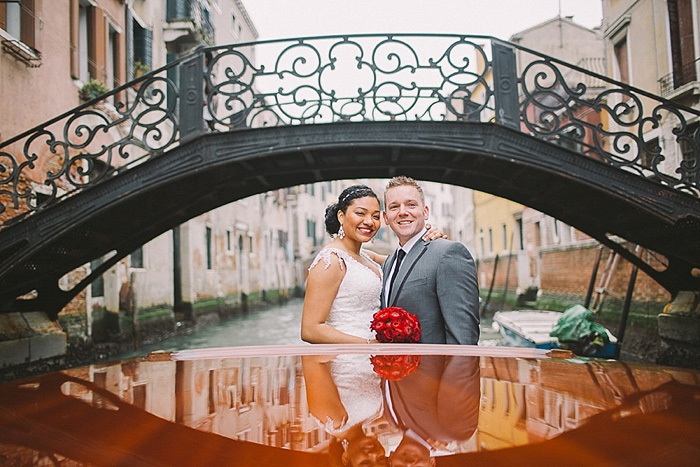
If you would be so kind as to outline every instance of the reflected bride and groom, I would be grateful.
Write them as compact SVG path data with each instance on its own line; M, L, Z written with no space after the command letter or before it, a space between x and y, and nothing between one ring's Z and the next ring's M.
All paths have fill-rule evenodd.
M328 449L330 465L359 466L372 466L435 465L435 458L466 451L477 426L480 399L479 358L470 356L423 355L419 356L387 355L368 356L343 354L338 356L302 356L302 367L310 412L333 438Z

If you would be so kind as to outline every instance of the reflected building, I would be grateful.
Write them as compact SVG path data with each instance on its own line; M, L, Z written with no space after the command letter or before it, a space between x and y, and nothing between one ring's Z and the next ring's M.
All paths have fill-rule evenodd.
M309 412L300 356L269 356L245 358L218 358L172 361L131 361L108 365L97 365L63 372L70 376L107 390L123 401L168 421L232 439L299 451L324 452L331 437ZM468 357L478 359L478 389L474 402L478 407L478 422L474 420L475 431L465 440L448 444L451 453L463 453L522 446L551 439L582 426L594 415L618 407L631 395L674 381L700 385L700 375L694 371L630 366L622 362L582 360L575 366L569 361L484 357ZM365 426L365 432L389 447L399 444L403 431L389 421L385 406L383 415ZM82 384L64 383L63 393L77 398L94 407L108 408L114 404ZM640 410L650 412L664 410L668 402L663 395L653 394L639 401Z

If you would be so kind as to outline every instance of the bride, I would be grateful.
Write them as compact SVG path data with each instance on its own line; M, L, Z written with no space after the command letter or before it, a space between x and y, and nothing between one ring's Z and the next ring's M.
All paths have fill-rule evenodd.
M379 230L381 223L380 217L381 211L379 198L372 189L364 185L354 185L345 189L340 195L337 202L325 208L325 229L335 239L320 251L310 266L301 321L301 338L308 343L367 343L376 342L369 327L374 313L380 309L380 297L382 285L382 274L380 265L387 257L362 249L362 244L371 240ZM433 227L426 235L426 240L443 237L443 233Z

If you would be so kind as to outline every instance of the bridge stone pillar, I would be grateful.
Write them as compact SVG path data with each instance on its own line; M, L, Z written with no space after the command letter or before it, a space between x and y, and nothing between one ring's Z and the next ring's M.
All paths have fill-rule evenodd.
M507 127L515 129L520 129L520 124L517 73L517 67L515 51L512 47L494 40L492 42L493 80L496 118L496 122Z
M203 116L204 94L204 71L203 54L201 51L192 58L180 64L180 79L179 84L180 90L179 109L179 121L180 139L181 143L185 143L205 133Z
M194 268L192 252L193 248L191 238L191 227L190 222L185 222L176 228L177 232L176 240L173 243L173 248L179 251L177 264L173 267L178 269L174 275L175 280L179 282L175 286L178 291L179 297L176 297L176 303L174 304L175 312L182 313L185 319L193 319L193 305L195 301L194 280Z
M700 366L700 291L681 291L676 296L665 308L663 313L658 316L658 332L664 343L660 352L658 363L676 366L685 366L696 367Z

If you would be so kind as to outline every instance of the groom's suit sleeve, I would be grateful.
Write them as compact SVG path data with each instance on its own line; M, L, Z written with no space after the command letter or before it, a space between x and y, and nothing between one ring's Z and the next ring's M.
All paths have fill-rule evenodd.
M480 331L479 324L479 304L477 274L475 262L468 250L464 245L458 242L452 242L444 252L438 264L436 282L437 294L441 313L445 323L447 344L468 344L477 345Z

